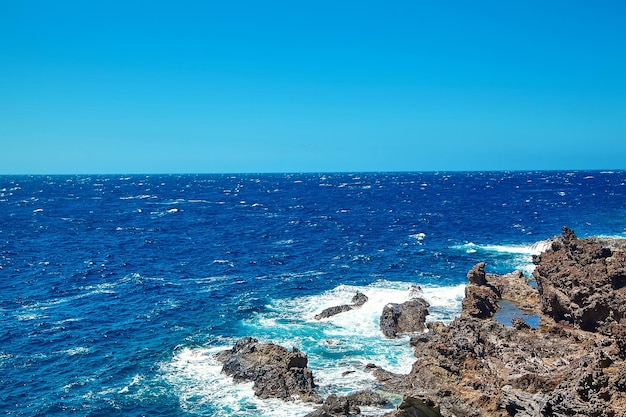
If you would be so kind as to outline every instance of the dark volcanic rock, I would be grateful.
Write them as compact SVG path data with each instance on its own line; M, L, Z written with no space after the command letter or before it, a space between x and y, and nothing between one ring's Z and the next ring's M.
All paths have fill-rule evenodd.
M429 314L428 309L429 305L428 302L421 298L415 298L401 304L393 303L387 304L383 309L380 319L380 329L385 336L391 338L395 337L400 333L411 333L420 332L425 329L425 318Z
M465 297L462 302L462 314L478 318L488 318L493 316L498 309L498 302L499 297L492 287L486 286L481 286L473 284L468 284L465 289Z
M472 284L482 286L487 284L486 275L484 268L486 267L485 261L477 264L468 272L467 277L471 285Z
M350 305L347 304L343 305L335 306L324 309L321 313L315 315L315 319L318 320L336 315L345 312L352 310L352 309L360 307L368 301L368 297L364 294L358 291L353 297L351 301L353 303Z
M391 406L390 402L375 392L369 391L360 391L347 396L339 396L332 394L325 400L323 405L318 409L306 415L306 417L334 417L354 415L360 415L361 411L360 406L372 406L381 408Z
M287 400L298 399L305 401L320 402L320 397L316 392L312 372L307 366L308 358L304 353L294 348L290 351L281 346L273 344L262 344L250 336L239 340L232 349L218 353L217 357L223 364L222 372L238 380L254 381L254 393L261 398L279 398Z
M498 309L497 302L501 295L499 291L494 286L489 284L486 277L485 269L485 263L481 262L473 267L468 273L467 277L469 281L465 289L465 297L462 303L462 314L478 318L485 318L492 317Z
M506 326L491 318L481 319L465 312L467 306L474 307L476 303L463 303L464 314L447 325L440 323L427 323L429 331L412 337L416 360L409 375L401 376L374 367L371 372L386 389L425 400L437 405L442 416L493 416L498 417L571 416L626 417L626 327L624 293L626 286L619 284L624 274L624 243L610 243L595 239L577 239L572 231L566 230L563 237L552 241L552 248L536 258L538 290L530 287L525 277L519 272L499 276L482 273L484 266L474 267L470 275L468 287L487 288L494 293L489 298L509 300L540 316L542 325L534 330L521 320L514 320L511 326ZM609 312L600 314L599 302L605 305ZM473 298L476 293L470 290L468 295ZM543 315L542 308L551 316Z
M327 318L338 314L349 311L353 309L353 306L349 305L338 305L340 306L335 306L324 309L321 313L315 315L315 319L318 320L325 318Z
M360 307L368 301L368 297L364 294L360 292L357 292L353 297L351 301L353 306L356 307Z
M486 274L484 270L486 264L482 262L473 267L467 275L469 281L465 290L465 297L462 303L462 315L480 318L486 318L493 317L500 307L499 300L509 301L522 311L532 315L538 313L539 295L537 290L529 285L529 281L521 271L515 271L504 275Z
M414 397L405 397L401 403L398 407L398 411L391 416L398 417L442 417L438 410L424 401L420 399Z
M558 322L563 321L585 330L606 332L611 323L617 323L626 318L626 253L622 250L613 250L597 238L578 239L573 231L564 226L562 240L553 242L551 249L533 258L536 268L533 274L541 295L541 304L543 312Z

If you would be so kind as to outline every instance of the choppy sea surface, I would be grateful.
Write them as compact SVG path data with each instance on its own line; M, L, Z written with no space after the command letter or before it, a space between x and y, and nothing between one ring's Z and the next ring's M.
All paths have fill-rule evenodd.
M459 314L467 271L477 262L486 261L488 272L503 273L521 268L529 277L532 271L531 255L539 250L535 243L558 234L566 224L580 236L596 235L626 237L626 171L571 172L496 172L231 175L36 176L0 176L0 410L6 416L112 416L299 416L313 410L307 403L257 400L249 383L235 383L221 373L213 353L231 346L239 337L248 336L304 350L322 395L347 393L376 385L363 366L371 362L397 372L408 372L413 361L407 338L384 339L377 325L384 304L409 299L412 285L419 285L431 306L429 320L449 321ZM358 290L370 297L362 308L319 321L313 317L326 307L347 303Z

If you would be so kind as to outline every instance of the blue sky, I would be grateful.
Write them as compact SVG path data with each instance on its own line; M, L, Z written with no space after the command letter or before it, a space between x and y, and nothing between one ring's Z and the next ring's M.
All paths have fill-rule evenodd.
M20 1L0 1L0 174L290 172L575 169L626 169L626 1L443 1L439 2L309 1Z

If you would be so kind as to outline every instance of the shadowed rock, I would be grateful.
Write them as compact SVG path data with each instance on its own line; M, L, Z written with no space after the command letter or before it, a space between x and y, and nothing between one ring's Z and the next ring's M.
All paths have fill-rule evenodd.
M392 415L398 417L441 417L441 415L437 409L433 407L433 404L427 404L427 402L418 398L409 396L404 398L400 405L398 407L398 411Z
M468 272L467 277L470 284L474 284L480 286L486 285L487 283L485 269L484 269L486 265L484 261L477 264Z
M473 267L468 273L467 277L469 281L465 289L465 297L462 303L462 314L478 318L485 318L492 317L498 309L497 301L500 297L500 292L493 286L488 283L485 271L485 263L481 262Z

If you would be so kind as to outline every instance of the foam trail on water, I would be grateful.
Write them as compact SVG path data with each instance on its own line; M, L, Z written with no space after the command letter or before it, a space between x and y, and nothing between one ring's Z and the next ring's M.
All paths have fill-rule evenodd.
M540 241L530 245L482 245L471 242L462 245L458 245L451 247L454 249L464 250L468 253L485 252L509 254L537 255L548 249L551 241L546 240L544 241Z
M366 364L373 363L395 373L409 373L414 362L413 351L408 342L408 335L391 340L383 336L379 328L380 316L385 305L389 303L402 303L416 296L422 296L431 303L429 320L440 320L448 322L459 314L465 286L461 285L449 287L439 286L427 286L417 291L414 283L381 280L366 286L340 285L321 294L274 301L268 306L268 311L256 315L244 323L250 334L290 347L295 346L308 354L310 367L314 373L322 395L333 393L342 394L375 387L376 381L366 369ZM365 294L369 299L363 306L317 321L314 317L326 308L351 303L351 299L358 292Z
M279 400L262 400L254 395L252 382L234 382L232 378L221 373L222 365L213 355L232 346L210 348L198 347L185 347L176 351L171 361L162 365L161 370L165 379L179 399L181 408L184 412L202 415L210 415L220 417L234 416L251 417L255 416L282 417L304 415L313 410L314 405L296 401L291 402Z
M387 303L401 303L417 296L425 298L430 304L428 319L448 322L459 314L465 285L447 286L426 285L420 289L413 283L381 280L365 286L340 285L320 294L287 299L272 300L265 311L255 313L251 319L242 322L242 333L256 337L262 342L272 342L290 348L295 346L307 354L320 395L325 397L331 394L344 395L363 389L376 389L378 383L365 366L372 363L395 373L409 373L415 359L407 336L391 339L384 337L379 328L380 314ZM280 400L262 400L254 396L251 382L235 383L232 378L221 373L222 364L213 356L216 352L233 347L234 339L219 347L183 347L176 350L171 361L162 365L162 374L179 399L182 411L219 416L282 416L305 415L313 409L315 405L299 402L284 402ZM358 291L367 295L368 300L364 305L325 319L316 320L314 316L329 307L351 303L351 299ZM381 415L390 410L369 408L368 415Z
M530 244L498 245L482 245L471 242L460 245L452 246L452 249L460 250L469 254L478 253L483 254L487 257L486 261L488 261L488 257L506 257L505 263L507 268L511 270L521 270L527 275L531 275L535 268L532 259L533 255L538 255L544 252L550 248L555 239L551 238Z

